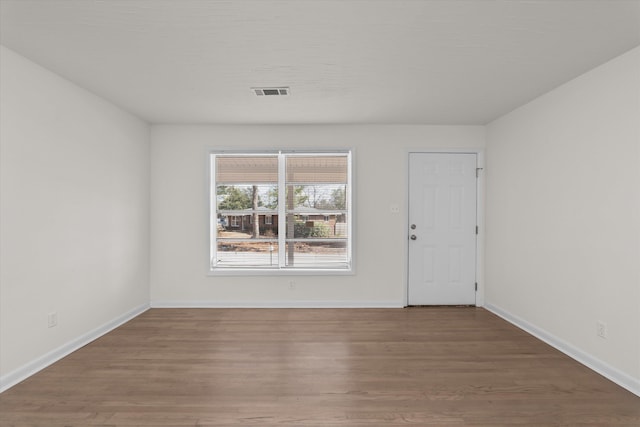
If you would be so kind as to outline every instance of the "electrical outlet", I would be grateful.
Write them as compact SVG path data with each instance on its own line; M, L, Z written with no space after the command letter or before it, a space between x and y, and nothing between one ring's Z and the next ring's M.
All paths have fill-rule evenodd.
M47 318L48 322L48 328L52 328L56 326L57 326L58 321L58 317L57 312L51 312L53 313L49 313Z
M391 204L390 207L390 212L394 214L396 214L400 213L400 208L398 204Z
M296 282L292 280L293 281L289 281L289 288L290 290L294 290L296 287Z
M596 324L596 335L601 338L606 339L608 331L607 330L607 324L601 321L597 321Z

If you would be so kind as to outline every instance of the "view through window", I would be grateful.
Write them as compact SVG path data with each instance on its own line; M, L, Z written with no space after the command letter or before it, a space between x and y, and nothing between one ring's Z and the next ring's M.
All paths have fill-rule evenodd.
M336 270L349 271L351 267L352 228L351 223L351 152L327 152L211 153L211 270L237 269L310 270Z

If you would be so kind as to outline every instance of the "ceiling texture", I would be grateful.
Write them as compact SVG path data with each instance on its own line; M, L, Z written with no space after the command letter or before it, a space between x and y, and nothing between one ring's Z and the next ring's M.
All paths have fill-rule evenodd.
M269 124L485 124L573 78L633 48L640 45L640 1L636 0L485 0L306 0L288 1L264 0L0 0L0 44L152 123ZM251 87L290 87L289 96L256 96Z

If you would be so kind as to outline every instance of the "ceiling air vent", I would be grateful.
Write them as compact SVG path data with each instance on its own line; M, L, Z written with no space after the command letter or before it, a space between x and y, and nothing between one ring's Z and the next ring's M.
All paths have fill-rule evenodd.
M255 93L256 96L288 96L290 93L290 87L269 87L267 88L251 88L251 91Z

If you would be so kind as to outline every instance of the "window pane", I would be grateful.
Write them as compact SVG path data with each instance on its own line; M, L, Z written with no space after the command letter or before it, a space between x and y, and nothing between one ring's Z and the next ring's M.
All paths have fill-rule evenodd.
M238 184L229 186L225 185L216 185L216 194L217 208L218 212L231 211L240 215L244 210L248 214L252 212L254 199L255 194L256 210L264 214L269 213L273 214L277 213L278 197L277 184L273 185L247 183L245 184Z
M218 240L217 245L216 259L212 266L219 267L278 267L278 246L277 241L251 241L243 242Z
M343 268L348 265L347 246L346 239L341 241L321 242L287 242L286 247L287 254L286 261L286 267L311 268Z
M325 211L346 210L347 206L346 200L347 194L347 184L309 184L307 185L286 185L287 205L287 211L300 214L305 213L318 213Z
M288 156L286 163L286 180L287 184L326 183L347 183L348 168L347 163L348 158L347 155L329 155L316 154L305 156Z
M249 222L251 217L246 216L244 217L229 217L229 226L223 229L219 228L217 234L219 240L230 239L253 239L257 238L262 239L278 239L278 228L277 223L271 224L264 224L264 216L260 216L259 229L259 233L256 237L254 234L254 225Z
M216 169L215 180L217 185L231 185L241 183L249 182L258 184L263 183L278 183L278 156L228 156L218 155L216 158Z
M300 214L288 214L286 218L287 220L287 230L286 239L311 239L334 238L344 238L348 237L347 218L347 213L342 213L307 212ZM294 225L292 231L290 224Z

